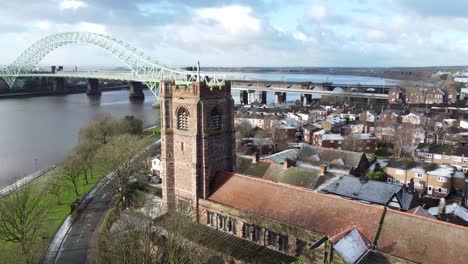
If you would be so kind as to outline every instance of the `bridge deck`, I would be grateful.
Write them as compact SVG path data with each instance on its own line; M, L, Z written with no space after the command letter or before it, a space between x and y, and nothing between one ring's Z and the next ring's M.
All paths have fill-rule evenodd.
M310 82L293 82L263 81L259 82L255 81L240 81L234 80L232 83L232 89L237 90L247 90L271 92L296 93L304 94L327 95L361 98L386 99L389 98L387 94L368 93L358 92L340 92L294 88L293 85L296 84L312 83ZM57 78L68 78L91 79L116 80L124 81L147 82L154 82L154 79L147 80L131 73L114 72L116 73L108 72L58 72L56 73L36 73L12 75L0 74L0 78L6 77L27 78L38 78L42 77ZM340 84L335 84L327 83L333 87L361 87L378 88L378 85ZM188 84L188 81L178 81L179 84ZM291 87L285 87L285 84L291 84ZM274 84L281 85L281 87L276 87ZM260 84L269 84L269 86L262 85Z

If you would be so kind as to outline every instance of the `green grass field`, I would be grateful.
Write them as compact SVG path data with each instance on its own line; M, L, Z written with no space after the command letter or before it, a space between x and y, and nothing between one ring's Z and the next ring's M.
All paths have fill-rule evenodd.
M78 184L80 197L76 197L72 183L65 181L63 183L63 190L60 199L62 204L58 204L56 196L49 194L44 195L42 198L47 202L49 210L47 218L44 224L44 228L41 235L35 241L36 245L35 246L42 257L45 253L49 243L65 219L70 213L71 208L70 207L72 202L77 198L81 198L94 187L96 183L100 181L109 171L108 169L100 167L93 170L93 178L88 177L89 183L85 184L83 177ZM0 241L0 263L24 263L25 260L20 257L20 250L17 244L10 242ZM47 189L47 182L51 176L55 173L58 168L39 178L37 181L31 183L34 189L46 191ZM36 262L40 262L39 258Z

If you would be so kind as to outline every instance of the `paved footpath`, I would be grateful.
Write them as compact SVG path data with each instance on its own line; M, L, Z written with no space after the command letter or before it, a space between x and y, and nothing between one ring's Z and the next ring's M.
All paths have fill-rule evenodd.
M49 247L44 263L53 264L51 263L62 264L86 263L88 252L90 248L91 239L94 231L107 210L111 208L115 185L111 184L112 178L110 173L103 180L99 182L93 190L89 193L78 207L74 213L67 218L55 236Z

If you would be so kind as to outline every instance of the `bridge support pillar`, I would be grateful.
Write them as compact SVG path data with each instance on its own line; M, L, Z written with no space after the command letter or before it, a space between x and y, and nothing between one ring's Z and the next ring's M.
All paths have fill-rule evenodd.
M283 103L287 102L287 93L283 93L282 96L282 101Z
M245 90L241 90L240 93L240 104L243 105L248 104L248 92Z
M301 94L301 98L303 105L303 106L307 106L309 103L309 99L307 94Z
M248 102L249 104L254 102L256 101L255 94L255 90L248 90Z
M144 100L145 97L143 91L143 84L140 82L130 82L130 89L129 99L132 100Z
M267 92L265 91L259 91L258 100L261 104L267 104Z
M101 92L99 88L99 80L97 79L88 79L87 92L86 92L88 96L100 96L101 94Z
M62 92L64 91L65 83L65 79L60 77L59 77L55 78L55 79L53 83L53 91L56 92Z
M276 104L280 104L283 103L283 93L281 92L275 92L275 102Z

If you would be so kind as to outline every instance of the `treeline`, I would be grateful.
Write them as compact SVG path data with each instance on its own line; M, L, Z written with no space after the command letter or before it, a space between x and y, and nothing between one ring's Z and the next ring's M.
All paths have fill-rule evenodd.
M149 143L148 138L143 136L143 121L132 116L127 116L123 118L115 118L109 115L99 117L85 125L80 131L78 145L72 149L59 166L37 181L22 187L18 187L14 192L0 200L0 263L40 263L50 241L65 218L70 212L71 203L78 200L106 175L113 170L115 175L114 188L124 194L127 190L130 177L138 170L142 163L135 162L135 157L140 156L143 160L145 155L142 151Z

